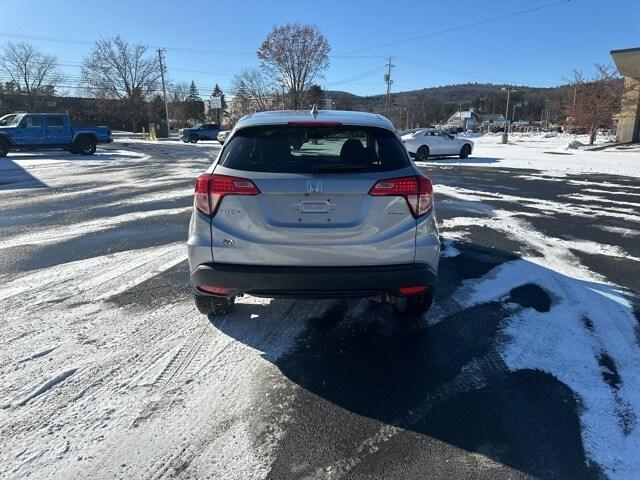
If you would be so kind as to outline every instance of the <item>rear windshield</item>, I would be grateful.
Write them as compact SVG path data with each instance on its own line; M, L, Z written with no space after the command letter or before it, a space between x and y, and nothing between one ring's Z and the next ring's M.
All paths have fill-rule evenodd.
M261 172L292 173L378 172L401 169L409 165L409 159L405 149L392 132L381 128L342 125L338 126L300 126L280 125L249 127L238 131L224 149L219 164L232 169Z

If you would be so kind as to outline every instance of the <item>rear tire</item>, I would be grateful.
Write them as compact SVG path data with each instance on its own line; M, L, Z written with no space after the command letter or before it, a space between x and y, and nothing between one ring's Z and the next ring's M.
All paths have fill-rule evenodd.
M198 135L192 135L189 137L189 141L192 143L197 143L199 139Z
M200 313L208 316L213 315L215 316L228 314L232 311L234 304L235 297L228 298L226 297L218 297L198 295L194 295L195 304L197 309Z
M9 146L6 141L2 140L0 140L0 157L6 157L9 151Z
M84 139L80 139L76 141L72 148L73 153L85 155L93 155L96 150L96 144L95 140L86 138Z
M471 148L468 144L464 144L462 148L460 153L459 156L461 159L465 159L465 158L469 157L469 156L471 152Z
M428 312L433 302L433 293L426 293L424 294L415 295L407 297L398 297L393 304L394 309L400 318L407 320L418 320Z
M421 161L427 161L430 151L429 152L429 147L425 145L419 147L416 153L416 160Z

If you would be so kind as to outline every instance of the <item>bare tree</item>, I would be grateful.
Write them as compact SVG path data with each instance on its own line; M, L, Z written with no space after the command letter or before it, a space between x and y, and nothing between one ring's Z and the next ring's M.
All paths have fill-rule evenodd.
M610 65L595 64L596 72L593 77L587 78L580 72L574 72L574 91L575 101L570 104L569 113L576 124L590 129L590 146L595 142L598 128L611 125L613 115L620 106L622 90L622 83L617 76L615 68Z
M330 47L328 41L314 25L289 24L275 27L267 36L257 53L263 69L277 82L283 82L290 90L293 109L299 109L302 104L305 90L328 68Z
M127 105L134 129L137 120L140 120L144 110L144 104L150 100L159 87L160 69L158 59L154 56L147 55L147 46L140 44L129 44L118 35L114 38L98 40L90 54L84 60L81 73L82 80L89 93L98 98L119 99L123 100Z
M23 93L28 96L30 108L34 106L34 97L41 95L48 95L54 92L64 79L64 75L59 71L56 56L44 54L27 42L8 42L4 47L0 59L0 68L7 74L18 93Z
M118 36L111 39L102 39L97 41L92 51L84 61L81 75L86 86L95 96L105 98L127 99L138 95L146 101L157 91L160 74L160 69L157 57L147 57L147 47L141 44L130 45Z
M178 82L176 83L170 83L170 90L169 94L172 102L183 102L188 98L190 85L188 82Z
M274 108L275 93L276 87L257 69L246 69L232 77L232 90L234 97L233 102L235 111L241 114L269 110Z

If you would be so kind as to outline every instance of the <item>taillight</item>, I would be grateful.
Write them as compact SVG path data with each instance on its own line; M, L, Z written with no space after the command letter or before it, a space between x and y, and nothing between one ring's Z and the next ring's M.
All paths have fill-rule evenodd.
M417 218L429 211L433 204L433 188L431 180L424 176L417 176L403 177L380 180L370 189L369 194L373 196L401 196L405 198L410 209L414 217Z
M194 205L197 210L208 216L214 216L224 196L229 195L256 195L261 192L252 181L247 179L229 176L212 174L204 174L197 178L195 185Z

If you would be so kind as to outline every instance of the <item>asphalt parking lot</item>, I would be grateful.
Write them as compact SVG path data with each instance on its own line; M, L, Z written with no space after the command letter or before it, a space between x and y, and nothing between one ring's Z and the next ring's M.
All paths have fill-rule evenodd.
M1 171L0 304L5 319L0 357L0 478L44 478L55 473L60 478L489 478L630 478L640 456L638 440L640 341L640 178L600 174L547 175L535 169L486 168L481 154L476 155L478 165L433 164L422 168L436 186L436 205L443 243L436 303L425 320L409 326L396 321L390 307L361 300L309 301L242 298L230 316L208 319L197 314L190 298L185 246L193 180L219 148L214 145L150 145L143 142L110 146L91 158L54 154L10 156Z

